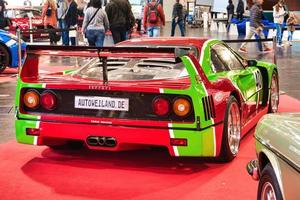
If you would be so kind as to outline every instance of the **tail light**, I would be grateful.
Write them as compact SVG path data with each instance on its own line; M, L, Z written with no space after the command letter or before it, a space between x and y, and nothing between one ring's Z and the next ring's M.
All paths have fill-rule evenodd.
M40 129L32 128L26 128L26 133L27 135L38 136L40 135Z
M51 110L55 109L55 108L57 104L57 100L56 95L52 92L48 91L44 91L46 92L43 92L41 96L41 100L40 102L43 108L45 108L47 110Z
M188 146L188 142L187 139L179 138L171 138L170 141L170 145L173 146Z
M31 91L26 92L24 96L23 101L26 106L31 109L34 109L38 107L40 102L40 96L38 92L34 90L29 90Z
M155 114L159 116L164 116L168 114L170 110L170 104L169 100L163 97L158 97L154 99L152 103L152 107Z
M186 116L190 113L191 109L191 104L187 99L183 98L178 98L174 101L173 106L173 110L176 115L181 117L185 117Z

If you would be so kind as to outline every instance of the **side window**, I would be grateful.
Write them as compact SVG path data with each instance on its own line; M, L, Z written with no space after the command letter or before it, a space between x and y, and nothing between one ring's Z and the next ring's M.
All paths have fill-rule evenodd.
M220 59L218 55L214 49L211 49L211 61L214 73L215 72L219 72L228 71L228 69Z
M216 53L219 57L222 62L231 70L240 70L244 69L244 67L236 56L225 46L221 44L217 44L213 46L213 48L216 52Z

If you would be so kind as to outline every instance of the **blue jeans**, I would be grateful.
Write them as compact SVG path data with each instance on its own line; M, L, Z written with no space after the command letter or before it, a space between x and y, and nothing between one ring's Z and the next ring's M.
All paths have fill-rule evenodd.
M93 46L102 47L104 43L105 35L105 31L103 30L95 30L89 29L91 30L86 30L86 36L88 40L89 46Z
M295 32L291 31L288 31L288 41L292 41L293 39L293 33Z
M68 31L65 31L61 33L62 37L62 41L63 45L69 45L69 36ZM62 29L66 29L67 27L67 26L64 19L58 19L59 23L59 28Z
M159 37L160 35L160 27L158 26L154 26L152 27L148 27L147 32L148 30L148 36L151 37Z
M175 34L175 29L177 24L178 24L181 32L181 36L184 37L185 35L184 20L181 20L177 21L174 19L173 18L172 23L171 36L173 37Z
M277 32L277 35L276 35L278 43L280 46L282 43L282 24L275 23L276 28Z

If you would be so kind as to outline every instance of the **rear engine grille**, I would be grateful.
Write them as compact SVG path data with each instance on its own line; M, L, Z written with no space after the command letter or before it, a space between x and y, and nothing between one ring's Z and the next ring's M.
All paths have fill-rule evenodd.
M211 119L211 118L215 118L216 116L214 104L212 96L211 95L203 98L202 99L202 100L204 111L205 120L207 121Z

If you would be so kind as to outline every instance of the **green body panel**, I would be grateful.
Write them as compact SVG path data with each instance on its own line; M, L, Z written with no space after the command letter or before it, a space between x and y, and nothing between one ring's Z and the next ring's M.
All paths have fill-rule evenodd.
M34 115L22 114L18 112L18 110L20 103L20 96L22 88L43 88L43 84L39 84L25 83L19 78L18 79L16 88L15 105L15 111L18 117L20 118L27 119L26 121L16 119L15 122L16 138L19 143L30 144L34 144L34 136L30 136L26 134L26 128L38 128L38 121L40 118L40 116Z
M28 144L34 144L34 136L30 136L26 134L26 128L37 128L38 123L36 122L38 121L26 120L16 120L15 123L16 134L16 138L19 143Z
M174 138L186 138L188 141L188 147L173 147L178 149L178 156L215 156L214 132L214 128L208 128L202 131L195 131L173 130ZM164 89L163 94L179 94L188 95L192 98L194 108L195 116L200 118L200 126L202 129L210 126L214 124L213 120L205 121L204 111L202 105L202 98L208 95L205 87L202 82L198 82L196 78L198 74L193 64L188 57L182 57L182 60L185 65L190 77L191 86L186 90L176 90ZM196 128L197 125L196 122L192 124L181 124L172 123L171 127L192 128Z

